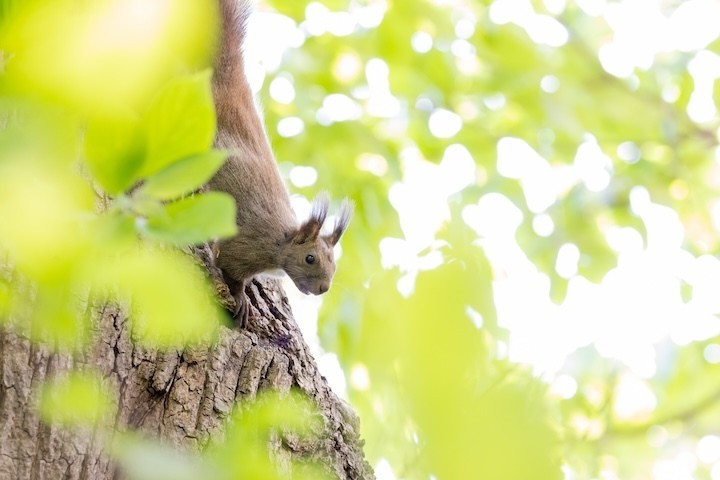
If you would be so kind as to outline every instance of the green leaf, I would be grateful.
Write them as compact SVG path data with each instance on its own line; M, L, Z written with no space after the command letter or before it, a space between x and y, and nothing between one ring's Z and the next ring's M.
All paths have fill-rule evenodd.
M120 194L138 180L138 174L143 161L145 147L143 133L138 120L129 114L124 116L115 116L114 118L94 119L89 122L85 136L85 160L93 177L104 190L113 195Z
M148 233L153 237L160 240L178 245L196 244L214 238L230 237L238 232L235 220L236 205L233 198L226 194L218 192L210 192L173 202L165 207L165 215L150 218L148 224Z
M137 195L132 200L132 210L139 216L148 218L155 217L160 217L165 215L164 205L159 200L141 195Z
M293 389L281 395L276 392L269 391L259 392L257 399L253 403L243 410L236 409L230 417L222 442L210 445L207 452L208 456L216 462L217 471L222 473L216 474L214 478L239 479L257 479L278 480L286 478L278 464L272 461L268 450L269 440L276 431L280 430L301 442L316 442L318 433L322 431L322 421L318 409L306 395L298 390ZM327 480L337 477L329 475L321 469L319 464L307 460L291 464L293 480Z
M136 434L127 432L118 433L114 436L110 450L111 455L118 461L129 478L136 480L195 480L199 478L205 478L212 477L214 472L196 455L180 451L157 441L150 441Z
M152 175L174 162L185 157L203 152L211 147L215 132L216 120L210 82L211 74L210 69L183 77L168 84L151 104L144 117L144 124L148 142L148 155L142 171L143 176Z
M100 380L97 376L89 374L74 373L68 377L54 380L44 385L40 398L40 414L46 422L56 422L66 425L92 425L111 412L111 402L105 390L101 386Z
M118 211L114 211L100 215L92 221L91 225L95 244L110 248L117 251L132 247L136 243L138 238L135 227L135 217Z
M31 320L32 324L31 335L32 340L52 342L59 347L68 348L81 348L88 339L89 317L80 309L76 300L77 290L70 285L71 279L58 276L48 283L38 285L36 297L32 302Z
M191 192L207 182L221 166L227 156L226 152L215 150L195 155L172 164L149 178L143 187L143 191L148 195L158 199L165 200L172 199Z
M119 255L110 256L100 261L100 267L93 272L95 276L93 283L97 288L106 288L111 291L113 297L130 305L133 339L156 348L179 348L185 345L210 342L216 333L221 317L221 311L214 297L214 290L208 285L204 273L188 256L173 249L161 248L141 248L129 250Z

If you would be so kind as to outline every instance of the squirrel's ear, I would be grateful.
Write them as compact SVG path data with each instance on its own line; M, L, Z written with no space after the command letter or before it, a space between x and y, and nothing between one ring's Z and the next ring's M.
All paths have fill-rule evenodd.
M309 219L301 225L293 239L295 243L306 243L304 242L315 240L318 236L327 216L329 204L328 196L323 192L318 194L313 201L311 213Z
M324 238L332 245L338 244L337 243L348 226L353 212L353 203L345 197L342 204L332 233Z

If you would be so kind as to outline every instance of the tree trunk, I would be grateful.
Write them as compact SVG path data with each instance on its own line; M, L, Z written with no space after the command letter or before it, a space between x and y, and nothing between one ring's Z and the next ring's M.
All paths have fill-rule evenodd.
M276 450L278 460L288 457L319 460L322 465L340 479L371 479L373 473L363 454L357 417L348 405L335 395L321 375L292 315L286 297L275 280L255 280L246 288L253 309L247 330L237 331L223 327L215 344L208 348L187 349L181 352L159 352L144 348L132 342L127 315L116 306L104 304L93 307L93 342L80 354L58 353L32 342L16 329L0 329L0 479L84 479L97 480L119 478L118 466L104 453L101 433L64 429L42 423L36 408L38 387L48 378L64 371L90 369L99 371L118 400L116 416L108 427L110 431L138 430L187 451L199 451L211 439L222 434L225 422L235 403L252 402L259 391L270 388L284 393L294 386L313 399L324 419L324 434L312 444L295 445L286 438ZM211 261L210 248L195 249L196 256L204 263L224 302L232 301Z

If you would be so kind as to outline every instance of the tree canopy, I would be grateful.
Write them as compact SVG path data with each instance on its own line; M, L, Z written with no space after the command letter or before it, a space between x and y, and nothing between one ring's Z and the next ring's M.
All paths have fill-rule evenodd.
M718 216L717 95L712 87L719 74L718 29L708 19L719 11L713 2L512 1L350 1L290 2L274 0L260 14L251 51L259 63L257 82L274 148L296 192L306 195L328 188L334 198L351 195L358 211L343 243L336 285L324 299L318 325L322 348L336 353L348 380L348 396L360 410L368 453L388 478L558 478L568 478L709 478L720 473L716 374L718 361ZM307 166L317 174L306 181ZM271 37L279 50L267 50Z

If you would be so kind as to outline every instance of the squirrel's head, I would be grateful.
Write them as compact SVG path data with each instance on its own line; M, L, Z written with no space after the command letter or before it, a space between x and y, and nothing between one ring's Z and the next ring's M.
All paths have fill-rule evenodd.
M298 227L288 238L282 249L281 267L290 277L298 288L304 293L311 293L317 295L324 293L329 289L335 270L335 265L333 249L348 226L353 208L348 200L344 200L331 233L326 235L319 234L327 217L329 201L327 196L320 194L313 202L310 218Z

